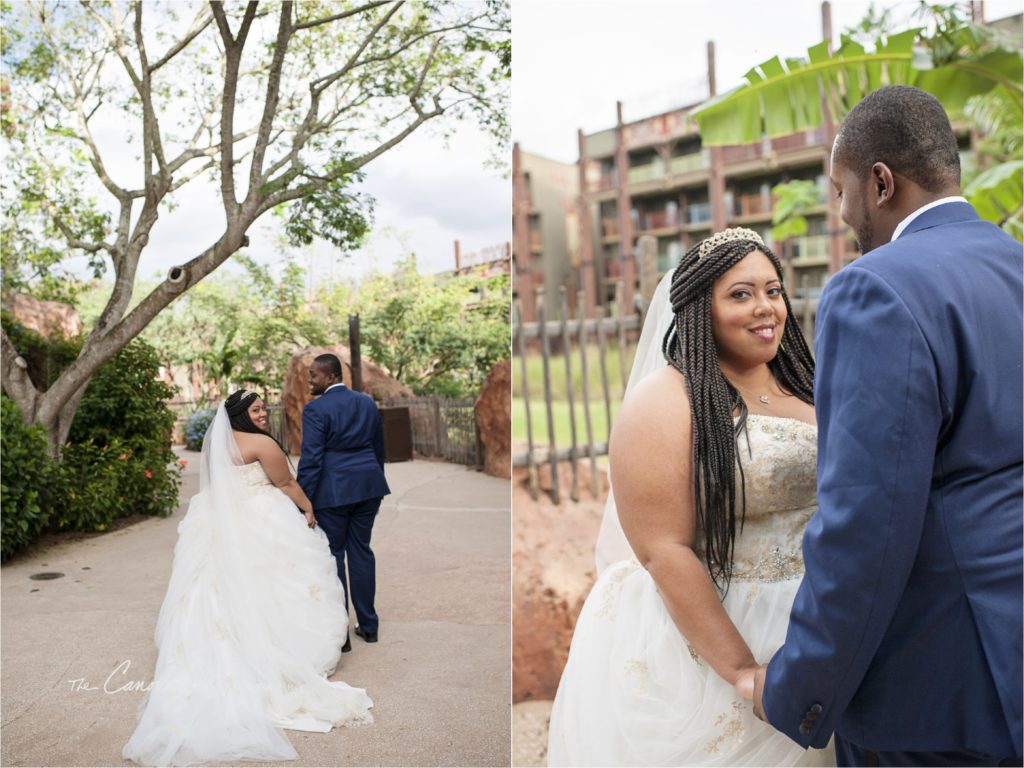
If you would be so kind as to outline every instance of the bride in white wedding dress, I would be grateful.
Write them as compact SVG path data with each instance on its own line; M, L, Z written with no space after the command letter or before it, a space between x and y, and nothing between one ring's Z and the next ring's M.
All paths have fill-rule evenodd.
M141 705L137 728L123 749L123 757L145 765L186 765L243 760L281 761L298 758L282 728L326 732L335 726L372 722L372 702L364 691L327 678L337 666L349 630L343 590L325 534L315 526L311 505L293 479L284 451L266 431L266 411L258 396L242 391L220 405L203 443L200 489L179 526L171 577L158 620L155 638L159 653L151 687Z
M802 574L801 544L804 527L815 510L816 431L813 404L813 361L782 288L782 267L755 231L730 228L692 248L658 287L642 333L624 403L613 429L609 454L612 488L596 550L599 578L581 612L553 708L549 728L548 765L685 765L718 766L835 765L832 751L805 750L752 714L754 673L784 642L790 609Z

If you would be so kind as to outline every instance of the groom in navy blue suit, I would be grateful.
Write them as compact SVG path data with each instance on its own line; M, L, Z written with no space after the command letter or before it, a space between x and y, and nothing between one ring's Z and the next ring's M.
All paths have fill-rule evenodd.
M806 571L793 606L785 644L755 678L755 711L802 746L824 747L835 732L838 765L1021 765L1024 595L1022 512L1024 293L1021 244L979 217L959 192L960 170L956 139L940 102L919 89L891 85L869 94L844 120L832 151L831 180L841 199L841 216L856 233L864 256L832 277L821 298L815 338L819 509L806 528L803 547Z
M375 588L375 558L370 546L372 528L383 497L390 492L384 473L384 448L381 418L373 398L344 386L340 360L334 354L324 354L315 358L309 369L311 395L320 397L304 406L301 456L296 479L312 503L317 521L326 534L337 563L338 576L345 589L347 610L350 595L357 619L356 634L368 642L377 642L379 620L374 608ZM350 579L346 578L346 555ZM351 650L347 639L343 651Z

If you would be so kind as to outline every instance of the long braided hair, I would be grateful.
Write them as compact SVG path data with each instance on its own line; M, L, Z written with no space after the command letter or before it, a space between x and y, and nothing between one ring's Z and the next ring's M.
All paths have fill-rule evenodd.
M248 409L259 396L257 392L250 392L243 389L233 393L225 401L225 409L228 415L231 428L237 431L256 434L262 434L268 436L277 444L291 464L288 454L279 440L269 432L257 426L249 416Z
M745 424L748 410L742 397L721 372L712 327L712 288L716 279L756 249L769 257L782 284L784 275L778 259L753 230L728 229L691 248L681 260L672 277L669 300L676 318L663 339L663 352L669 364L683 374L688 390L692 415L695 497L698 530L703 533L704 558L714 583L725 593L731 580L737 524L736 497L736 466L743 474L736 441ZM782 294L788 312L778 353L768 366L776 382L801 400L813 405L813 359L795 318L784 288ZM744 493L741 497L739 521L742 529L746 506ZM739 407L740 419L734 424L733 413Z

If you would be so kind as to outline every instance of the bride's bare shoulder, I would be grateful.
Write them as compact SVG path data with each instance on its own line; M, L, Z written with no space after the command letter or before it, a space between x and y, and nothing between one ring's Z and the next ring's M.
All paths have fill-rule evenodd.
M651 374L638 383L625 398L613 428L612 443L627 444L644 443L649 445L652 440L661 439L662 444L678 442L685 446L690 445L691 413L685 380L680 372L669 365Z
M234 438L242 458L245 463L250 463L262 459L266 453L272 447L277 447L271 438L262 434L237 431L233 431Z

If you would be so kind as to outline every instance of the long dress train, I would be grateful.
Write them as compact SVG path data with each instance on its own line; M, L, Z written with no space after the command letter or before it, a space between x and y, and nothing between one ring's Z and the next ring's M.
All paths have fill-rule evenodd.
M145 765L188 765L231 760L289 760L298 756L281 728L326 732L334 726L371 722L372 701L363 690L325 679L336 669L348 628L343 589L324 532L308 527L292 501L270 482L259 463L241 465L222 405L204 444L202 485L179 526L170 581L157 623L156 642L159 652L152 684L141 705L138 726L121 753L126 758Z

